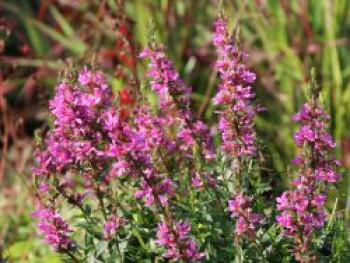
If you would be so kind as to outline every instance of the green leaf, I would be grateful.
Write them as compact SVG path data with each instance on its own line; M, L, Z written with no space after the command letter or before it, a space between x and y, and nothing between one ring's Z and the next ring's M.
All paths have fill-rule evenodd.
M70 24L63 16L55 6L51 5L50 5L49 9L52 15L60 26L62 30L65 34L65 35L69 37L73 37L74 35L74 30L70 25Z
M83 55L86 49L85 43L78 39L74 38L70 38L66 37L60 33L48 26L41 22L40 21L29 18L27 18L27 21L35 26L44 33L61 44L63 46L69 50L77 55Z

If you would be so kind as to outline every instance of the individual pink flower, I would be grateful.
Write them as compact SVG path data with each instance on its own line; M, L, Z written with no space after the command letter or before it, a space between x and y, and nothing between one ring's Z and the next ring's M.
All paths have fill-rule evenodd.
M252 198L246 196L242 194L236 194L232 199L228 201L228 209L231 213L231 217L237 219L235 232L237 236L243 236L241 235L246 234L251 238L255 236L256 229L259 225L263 224L263 220L261 216L257 213L253 212L251 207L252 203Z
M42 181L41 183L40 181L39 187L39 191L42 193L48 192L50 189L50 187L46 182Z
M114 237L116 234L121 225L122 225L123 221L119 216L115 215L110 215L107 219L103 226L104 232L103 237L108 240L114 238Z
M174 196L173 183L170 178L166 178L168 179L160 179L158 183L154 183L151 185L145 181L142 181L141 185L141 189L135 192L135 195L134 193L135 198L144 198L145 200L145 205L148 206L154 205L158 201L160 202L162 206L166 205L168 201L168 196Z

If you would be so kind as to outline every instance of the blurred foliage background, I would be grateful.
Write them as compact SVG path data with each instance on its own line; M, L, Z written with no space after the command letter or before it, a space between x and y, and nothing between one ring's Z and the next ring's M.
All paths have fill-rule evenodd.
M255 86L260 103L269 109L257 119L257 126L273 157L273 164L283 185L288 186L289 179L286 175L290 161L296 153L292 138L294 128L291 117L305 100L305 94L311 67L315 67L322 87L323 103L332 117L332 132L338 144L337 155L343 162L344 168L350 168L350 59L350 1L346 0L222 0L69 0L1 0L0 5L0 144L0 258L9 258L10 262L59 262L59 258L41 243L35 235L34 224L30 215L35 202L31 192L31 176L30 167L32 162L34 130L42 126L47 116L47 102L52 93L59 72L70 65L98 64L108 74L112 88L116 92L126 87L132 89L141 79L146 65L132 61L147 41L147 26L152 17L157 25L157 39L168 47L169 56L173 59L182 76L194 89L193 106L194 111L209 122L214 122L216 114L209 102L216 89L216 73L212 69L215 57L211 43L211 36L213 20L220 9L224 9L234 27L239 25L244 48L250 55L248 59L249 66L258 73L258 81ZM346 209L350 191L348 174L344 169L344 176L333 196L338 200L338 209ZM125 43L129 43L129 48L125 48Z

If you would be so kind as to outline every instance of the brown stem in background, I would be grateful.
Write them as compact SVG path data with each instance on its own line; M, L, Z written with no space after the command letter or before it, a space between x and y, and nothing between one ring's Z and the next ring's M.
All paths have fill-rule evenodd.
M106 12L106 0L102 0L100 5L99 6L97 14L97 18L99 19L102 19Z
M1 156L0 165L0 182L3 182L5 169L6 164L5 157L7 155L8 145L9 135L8 128L9 122L7 112L7 108L5 104L2 110L3 124L3 128L4 132L2 136L2 144L3 144Z
M342 165L343 165L348 169L350 169L350 137L348 136L343 136L341 143L342 155Z
M201 117L207 108L210 103L211 99L211 94L214 89L215 85L214 86L217 72L214 70L213 70L210 76L209 80L205 93L203 101L200 106L197 112L196 116L199 118Z
M37 19L39 20L43 20L44 17L47 9L47 6L50 4L51 0L42 0L37 14Z
M308 2L304 0L301 0L299 1L300 5L300 10L299 17L301 21L303 28L305 34L308 40L308 42L310 42L312 41L314 37L313 32L310 25L308 17L309 17L308 8Z

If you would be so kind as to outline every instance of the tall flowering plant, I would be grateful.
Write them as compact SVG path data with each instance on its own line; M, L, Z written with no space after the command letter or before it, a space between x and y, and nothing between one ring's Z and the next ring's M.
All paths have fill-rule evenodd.
M302 150L292 164L299 166L298 175L291 190L287 190L276 200L279 213L275 222L275 199L270 192L263 197L253 180L264 168L258 161L259 151L258 136L254 123L255 116L262 109L254 101L253 85L256 78L255 74L246 67L243 61L247 56L229 33L226 18L220 14L214 25L213 41L218 57L215 66L219 79L219 88L213 100L218 109L219 120L218 127L219 132L215 135L216 124L212 129L191 111L191 88L183 81L166 53L166 48L152 40L138 57L149 62L146 76L143 81L150 89L142 89L128 105L125 115L125 93L115 99L106 77L100 70L86 67L82 69L68 69L55 88L55 96L50 100L49 107L51 116L47 128L41 132L35 154L36 162L34 169L37 203L33 216L37 221L38 232L53 249L67 256L74 262L242 262L255 260L259 262L277 262L290 258L290 253L298 262L312 262L321 258L320 248L314 239L328 221L325 203L330 184L338 178L335 168L339 164L328 152L336 145L327 131L328 115L324 113L317 101L316 92L294 119L302 124L295 136L296 144ZM149 102L145 93L152 92L157 96L157 103ZM214 145L214 137L221 137L221 143Z
M317 99L318 95L317 85L312 82L311 95L310 101L303 105L300 111L294 115L293 119L301 124L298 130L294 135L295 144L302 150L293 161L293 165L299 166L297 177L293 182L293 189L284 192L281 196L277 198L277 209L281 211L281 214L277 216L277 221L284 229L283 234L293 239L294 246L293 253L298 261L303 262L317 262L317 254L312 242L317 230L323 227L326 221L327 212L325 205L327 194L332 183L336 182L339 176L336 169L340 164L330 152L335 147L335 143L328 131L328 124L330 116L324 112Z
M248 179L244 176L247 163L256 157L258 153L257 144L256 132L254 128L254 116L262 109L254 104L253 100L255 96L252 86L257 76L244 65L243 59L247 57L246 53L241 51L236 42L235 35L230 35L228 29L227 20L222 13L214 23L214 30L213 43L216 48L218 58L215 66L220 76L220 82L218 91L213 100L214 104L222 106L219 112L219 129L221 133L222 141L221 147L233 161L232 167L234 172L235 180L235 191L232 195L232 199L228 201L229 210L232 214L231 217L237 219L235 234L239 237L246 233L252 238L255 234L256 229L262 222L262 216L252 211L252 198L247 195L247 185Z

